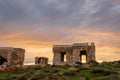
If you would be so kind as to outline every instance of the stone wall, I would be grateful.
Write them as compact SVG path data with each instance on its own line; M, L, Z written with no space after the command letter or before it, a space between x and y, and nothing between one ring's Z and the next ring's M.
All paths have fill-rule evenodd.
M48 58L44 57L35 57L35 64L38 65L47 65L48 63Z
M73 65L77 62L81 62L81 55L86 55L86 61L89 62L93 60L95 60L95 47L94 43L91 43L90 45L87 43L75 43L72 45L54 45L53 48L53 55L54 53L53 58L53 64L56 65L62 65L66 64ZM63 58L63 57L67 60L62 60Z
M17 48L7 47L0 47L0 54L1 58L0 59L1 65L23 65L24 61L25 54L25 50L21 48ZM6 60L3 60L4 59Z
M58 65L71 64L72 64L72 58L71 60L72 56L72 46L70 45L57 45L56 47L56 44L53 48L53 52L54 54L53 59L54 57L53 62L53 64ZM61 56L63 52L65 57L66 55L66 60L62 61L61 60L62 57Z

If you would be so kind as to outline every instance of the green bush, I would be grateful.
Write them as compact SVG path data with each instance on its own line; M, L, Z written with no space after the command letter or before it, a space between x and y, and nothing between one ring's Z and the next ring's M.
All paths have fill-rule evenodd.
M70 72L64 72L63 75L66 76L74 76L76 73L72 71L68 71Z
M107 69L99 67L95 67L92 69L92 73L95 74L97 74L108 75L113 74L118 74L118 73L109 69Z
M93 60L87 63L91 66L96 66L100 64L97 62L97 61Z
M89 80L89 78L85 77L80 77L79 80Z
M51 80L57 80L61 78L62 76L63 75L55 74L51 74L48 79Z
M26 80L28 79L24 76L22 76L17 79L19 80Z
M98 80L120 80L120 78L116 75L108 75L110 76L106 76L98 78Z
M50 72L53 73L58 73L60 71L58 69L54 69Z
M35 70L39 70L43 68L41 66L37 66L37 65L32 68Z
M35 65L37 66L25 66L25 67L14 71L6 72L0 72L0 80L29 80L27 79L32 80L120 80L120 69L119 65L120 65L118 62L104 62L100 64L92 66L94 65L90 64L92 65L91 67L87 66L87 67L78 62L77 64L73 66L67 65L53 65L39 66Z
M37 80L42 79L42 80L46 78L48 76L44 73L45 72L41 73L32 77L31 80Z
M75 65L82 65L82 63L80 62L75 62Z
M72 67L68 64L64 65L67 67Z

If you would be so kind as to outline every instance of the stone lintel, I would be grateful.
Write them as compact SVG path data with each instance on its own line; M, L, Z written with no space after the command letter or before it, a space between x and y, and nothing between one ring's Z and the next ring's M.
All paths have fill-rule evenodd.
M73 43L73 46L88 46L88 43Z
M68 48L73 46L71 45L53 45L53 48L67 48L68 46Z
M73 43L73 47L78 47L78 46L82 47L83 45L83 47L88 46L94 46L94 45L93 41L92 43L88 44L90 43Z

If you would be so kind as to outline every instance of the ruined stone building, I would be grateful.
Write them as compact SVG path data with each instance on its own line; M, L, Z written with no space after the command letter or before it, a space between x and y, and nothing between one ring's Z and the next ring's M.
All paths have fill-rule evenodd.
M47 65L48 63L48 58L44 57L35 57L35 64L40 65Z
M17 48L7 47L0 47L0 65L5 65L3 64L8 65L23 65L24 60L25 50L21 48Z
M86 57L86 62L89 62L95 60L95 47L94 43L91 43L90 45L87 43L75 43L72 45L54 45L53 48L53 64L56 65L62 65L66 64L73 65L77 62L82 62L82 56L85 55Z

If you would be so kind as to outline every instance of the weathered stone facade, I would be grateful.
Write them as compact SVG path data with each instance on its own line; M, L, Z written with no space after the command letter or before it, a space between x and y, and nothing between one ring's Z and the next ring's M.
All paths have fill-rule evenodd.
M35 57L35 64L40 65L47 65L48 63L48 58L44 57Z
M56 65L62 65L66 64L73 65L77 62L81 62L83 60L81 59L82 57L80 56L85 55L86 57L86 62L89 62L95 60L95 47L94 43L91 43L90 45L87 43L75 43L72 45L54 45L53 48L53 55L54 53L53 60L53 64Z
M25 50L21 48L17 48L7 47L0 47L0 65L23 65L25 53Z

